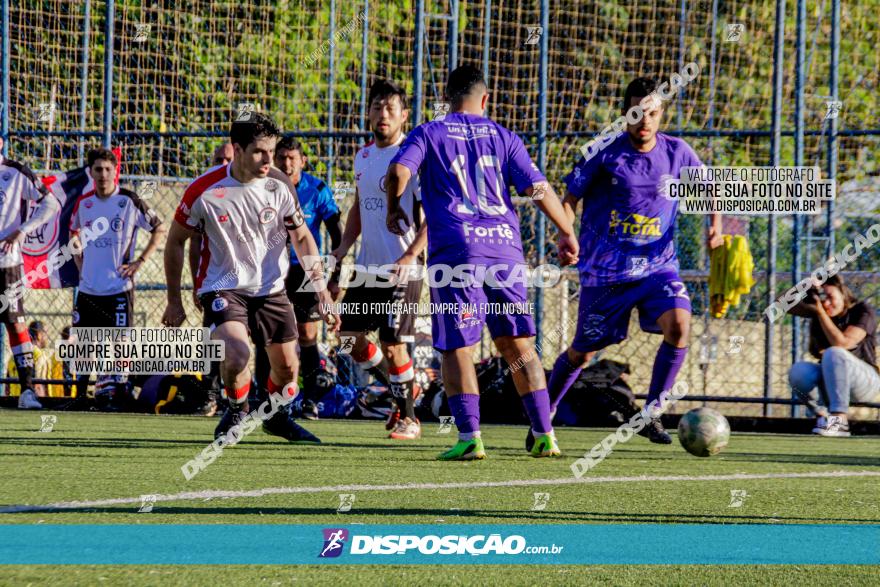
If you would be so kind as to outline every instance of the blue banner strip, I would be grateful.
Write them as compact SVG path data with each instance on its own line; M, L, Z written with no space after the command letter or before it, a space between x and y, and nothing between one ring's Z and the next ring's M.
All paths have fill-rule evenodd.
M700 565L745 564L880 564L880 525L664 525L658 524L612 525L371 525L351 524L334 526L312 525L41 525L0 525L0 564L407 564L696 564Z

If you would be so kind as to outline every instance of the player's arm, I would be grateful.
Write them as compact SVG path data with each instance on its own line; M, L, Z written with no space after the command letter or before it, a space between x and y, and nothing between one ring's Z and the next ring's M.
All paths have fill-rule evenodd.
M385 183L387 198L387 207L386 224L389 231L399 236L404 236L409 228L410 220L401 205L401 199L413 174L408 167L399 163L392 163L388 169Z
M195 286L198 269L201 257L202 238L201 234L196 234L191 237L188 252L188 261L190 269L192 282L194 286L192 292L193 303L197 311L202 311L202 309Z
M827 313L824 307L821 303L817 303L817 310L815 316L822 330L831 346L838 346L848 350L854 349L867 335L867 331L862 327L860 322L848 326L845 330L841 331L834 323L832 319Z
M385 183L387 204L386 224L389 231L393 234L403 237L409 229L410 221L401 205L401 199L407 189L413 176L418 174L425 159L427 148L427 139L423 125L419 125L409 134L392 160L387 170Z
M72 254L73 259L79 274L82 275L82 268L83 260L82 256L84 249L79 233L81 225L79 219L79 206L77 205L72 212L69 224L69 231L70 235L68 241L68 247ZM78 246L71 246L75 241Z
M562 202L563 208L573 227L574 226L579 200L577 197L569 192L567 192L565 197Z
M331 254L337 250L342 240L342 226L340 213L338 211L324 219L323 223L326 228L330 238ZM330 276L328 286L331 296L334 300L339 298L340 291L338 282L341 269L341 260L337 259Z
M120 273L121 277L126 278L134 277L135 274L152 255L159 245L161 241L165 236L167 231L163 224L157 223L152 229L150 238L145 249L139 258L132 262L127 264L123 264L120 268Z
M181 279L184 263L186 241L196 235L196 231L174 220L168 233L164 255L164 265L167 288L167 306L161 322L166 325L176 327L183 323L186 317L185 311L183 307L181 291Z
M546 181L542 181L526 188L523 193L535 201L537 206L554 224L559 232L558 251L560 264L564 266L571 265L577 261L579 250L579 246L574 231L572 217L567 213L551 185Z
M337 259L337 263L341 264L342 260L356 241L361 232L361 224L359 200L359 194L356 188L354 203L348 214L343 232L338 246L334 248L332 254Z
M340 245L342 238L342 230L341 215L337 213L322 221L327 230L328 235L330 239L331 249L334 250Z
M328 289L327 279L321 256L314 238L307 226L297 205L297 214L291 221L287 221L286 225L291 242L300 264L310 280L319 302L318 307L323 319L333 332L337 332L340 325L338 317L332 308L333 300Z
M722 215L714 212L710 217L710 225L707 234L707 243L710 250L718 247L724 244L722 228Z
M188 252L188 262L193 282L195 282L198 271L201 255L202 238L201 234L196 234L191 237Z
M55 196L40 182L35 177L28 167L23 167L20 172L22 176L22 205L27 206L26 201L36 201L37 205L29 219L21 224L19 228L5 237L0 245L4 252L8 252L14 245L23 241L28 233L35 228L47 222L60 208L60 204Z

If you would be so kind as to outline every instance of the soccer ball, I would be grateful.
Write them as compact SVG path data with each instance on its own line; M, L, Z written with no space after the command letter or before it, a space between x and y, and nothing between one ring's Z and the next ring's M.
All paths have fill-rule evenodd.
M718 453L727 446L730 434L730 426L725 417L718 411L703 407L691 410L682 416L678 426L678 437L683 448L691 454L701 457L708 457Z

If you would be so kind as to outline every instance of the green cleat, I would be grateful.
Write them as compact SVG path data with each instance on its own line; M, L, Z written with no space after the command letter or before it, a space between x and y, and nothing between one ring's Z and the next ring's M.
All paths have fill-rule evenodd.
M461 461L476 460L485 459L485 454L484 447L481 438L477 437L469 440L460 440L449 450L438 455L437 459L443 461L452 461L456 460Z
M536 436L533 446L529 452L531 456L538 458L539 457L561 457L561 452L555 437L552 433Z

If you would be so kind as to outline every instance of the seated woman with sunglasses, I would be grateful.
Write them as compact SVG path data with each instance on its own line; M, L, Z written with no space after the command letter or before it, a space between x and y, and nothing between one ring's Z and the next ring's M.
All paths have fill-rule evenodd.
M875 342L877 319L875 311L867 302L858 301L838 274L829 278L822 286L810 290L803 301L789 311L793 315L811 318L809 344L809 351L820 363L799 361L791 367L788 375L790 385L819 418L812 433L834 437L849 436L848 409L851 401L862 402L870 401L880 393L880 374L876 363Z

